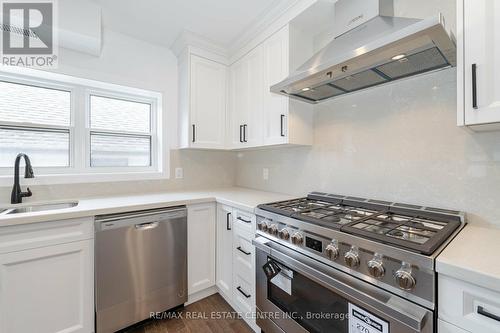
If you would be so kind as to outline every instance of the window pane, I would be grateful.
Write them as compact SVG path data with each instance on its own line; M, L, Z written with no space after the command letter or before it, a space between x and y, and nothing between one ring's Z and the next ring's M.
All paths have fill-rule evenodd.
M24 153L28 155L34 167L65 167L69 166L69 133L67 132L20 129L0 128L0 167L13 167L15 159L18 153Z
M70 92L12 83L0 81L0 120L14 122L22 122L66 126L70 126Z
M118 131L127 131L145 133L150 133L150 121L151 108L150 104L97 96L91 96L91 127L95 129L100 129Z
M91 166L96 167L107 167L111 166L116 167L139 166L151 166L151 137L139 137L99 134L91 133Z

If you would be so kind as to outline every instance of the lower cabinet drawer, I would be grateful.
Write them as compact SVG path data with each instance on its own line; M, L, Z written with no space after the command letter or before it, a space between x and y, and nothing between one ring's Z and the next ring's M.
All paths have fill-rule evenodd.
M438 315L440 319L453 324L467 331L474 333L500 333L500 293L443 275L438 275Z
M254 264L255 258L255 248L252 244L250 239L248 239L245 235L235 232L233 240L234 266L245 266L243 267L235 267L235 270L242 269L242 268L249 271L253 271Z
M236 310L242 312L242 317L250 318L254 311L255 305L255 289L251 280L250 282L247 275L244 277L236 273L233 285L234 287L234 298L235 304L237 308Z
M440 319L438 321L438 328L437 333L469 333L469 331L466 331L456 326L444 321Z
M237 227L249 233L253 233L255 230L256 218L254 214L249 213L241 211L235 209L233 212L234 216L234 222L235 228Z

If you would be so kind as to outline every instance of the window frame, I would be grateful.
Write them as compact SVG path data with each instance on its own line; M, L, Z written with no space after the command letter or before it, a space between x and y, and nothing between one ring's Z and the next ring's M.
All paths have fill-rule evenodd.
M22 181L27 184L54 184L138 180L168 178L168 154L163 152L164 143L162 109L162 94L157 92L59 74L31 69L19 68L4 68L3 65L0 69L0 81L66 91L70 92L70 122L68 126L36 124L30 123L0 121L0 127L67 130L69 131L69 162L67 167L34 167L35 178ZM90 120L90 99L91 95L121 99L134 102L146 103L151 105L150 123L150 133L143 136L151 136L151 165L143 167L91 167L90 162L91 156L90 135L92 131ZM11 167L0 167L0 186L12 185L14 160ZM103 130L98 132L109 133L113 130ZM115 133L125 133L120 130Z

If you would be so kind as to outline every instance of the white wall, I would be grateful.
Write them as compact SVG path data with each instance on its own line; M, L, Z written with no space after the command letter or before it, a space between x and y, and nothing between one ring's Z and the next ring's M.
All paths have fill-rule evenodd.
M163 94L164 128L166 128L166 141L172 148L177 145L177 60L175 56L169 49L148 43L105 29L103 37L103 47L101 57L96 57L60 48L59 57L59 67L55 72L91 79L161 92ZM205 187L220 187L232 185L235 181L234 154L227 152L181 151L173 149L169 156L167 148L166 153L170 158L171 180L166 180L131 182L62 185L46 186L29 185L35 195L25 201L73 198L88 196L93 196L148 192ZM10 187L0 187L0 205L10 202ZM184 180L173 179L174 167L184 167ZM25 184L31 180L21 180L21 184Z

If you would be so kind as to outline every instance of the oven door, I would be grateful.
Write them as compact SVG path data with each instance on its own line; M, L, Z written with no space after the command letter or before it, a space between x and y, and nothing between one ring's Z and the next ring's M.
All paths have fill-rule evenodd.
M331 267L263 237L258 237L253 241L256 248L256 279L257 323L261 329L267 333L282 332L292 333L299 332L376 333L428 333L433 332L434 313L429 310ZM270 260L279 273L270 279L263 268Z

